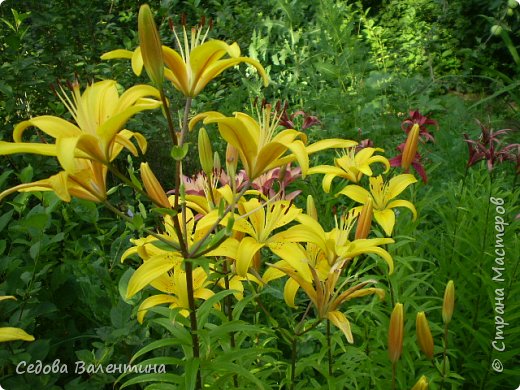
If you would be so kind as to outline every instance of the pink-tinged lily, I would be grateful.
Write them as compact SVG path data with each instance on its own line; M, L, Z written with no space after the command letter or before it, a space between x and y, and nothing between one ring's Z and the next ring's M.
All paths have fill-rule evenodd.
M258 61L252 58L242 56L238 44L234 43L230 45L220 40L206 40L209 28L204 33L202 24L197 28L192 28L190 34L185 30L187 26L183 25L183 32L181 37L173 30L178 51L163 45L162 52L165 67L164 72L165 78L171 81L174 87L188 97L196 97L210 81L219 75L225 70L241 63L246 63L255 67L267 86L268 82L268 76L264 69ZM101 58L105 60L109 59L124 58L131 60L133 70L136 75L140 75L143 68L143 60L141 46L133 51L119 49L104 54Z
M364 175L368 176L372 176L373 172L370 166L375 163L382 163L386 168L385 173L389 170L390 166L389 162L384 156L378 155L374 155L375 151L383 152L383 149L367 147L357 151L355 146L344 150L340 157L334 159L334 166L324 165L316 166L309 169L308 174L324 173L325 175L322 182L323 190L328 193L330 190L331 184L334 178L339 177L355 183L359 182Z
M76 81L71 85L72 93L72 100L62 91L62 95L58 95L74 119L75 124L55 116L39 116L20 123L15 127L13 135L14 143L0 142L0 154L27 153L33 153L56 157L65 171L71 174L76 172L76 158L90 159L105 164L110 162L125 148L134 154L138 154L137 149L130 139L134 138L143 153L146 149L146 141L142 134L123 129L127 121L139 111L154 109L162 104L158 101L151 98L159 98L159 93L154 87L143 85L134 86L120 95L115 81L108 80L94 83L86 87L85 91L81 94L79 85ZM22 141L22 136L28 127L35 127L56 140L55 145L38 143L27 143Z
M216 123L222 137L237 150L247 175L252 181L264 173L274 168L284 166L293 161L297 161L301 169L302 177L306 176L309 165L309 155L322 150L332 148L343 148L354 146L356 142L339 139L331 139L323 140L307 146L307 136L303 133L290 128L278 132L280 115L272 111L270 105L265 105L259 115L259 122L248 115L243 113L235 113L235 117L227 117L217 112L208 112L197 115L190 122L190 130L194 127L197 122L203 120L204 124Z
M411 211L415 220L417 213L414 206L411 202L404 200L396 200L395 198L405 190L409 185L417 182L417 180L412 174L402 174L392 178L389 182L385 183L382 176L372 177L369 178L370 186L370 192L358 185L348 185L338 193L344 195L361 204L365 204L370 197L373 203L373 214L376 221L383 229L387 236L391 236L395 223L395 214L393 209L397 207L406 207ZM362 205L352 209L357 212L361 211Z

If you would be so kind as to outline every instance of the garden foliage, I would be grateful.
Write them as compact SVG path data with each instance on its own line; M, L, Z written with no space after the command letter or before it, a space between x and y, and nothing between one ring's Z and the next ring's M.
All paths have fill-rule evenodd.
M6 1L0 5L0 159L0 386L11 388L85 389L98 388L198 388L498 389L518 386L519 288L520 145L518 141L518 3L463 1L452 4L430 1L270 1L260 2L174 0L137 6L132 1L20 2ZM33 372L39 363L50 372ZM135 371L122 372L121 365L133 366Z

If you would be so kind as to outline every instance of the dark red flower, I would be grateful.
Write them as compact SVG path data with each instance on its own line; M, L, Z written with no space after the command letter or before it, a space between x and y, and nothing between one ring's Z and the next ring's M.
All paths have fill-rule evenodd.
M428 181L424 166L422 164L421 160L421 156L417 151L411 165L420 176L424 183L426 184ZM401 167L403 151L404 151L405 143L401 143L397 148L400 154L393 158L389 160L390 166L395 167ZM404 172L408 173L409 169Z
M418 124L420 128L420 134L419 132L420 137L423 137L425 142L431 141L433 142L435 141L433 136L428 130L425 126L434 125L438 129L439 127L437 121L429 118L419 113L416 109L415 111L409 111L409 118L405 119L401 124L402 129L408 134L414 124Z

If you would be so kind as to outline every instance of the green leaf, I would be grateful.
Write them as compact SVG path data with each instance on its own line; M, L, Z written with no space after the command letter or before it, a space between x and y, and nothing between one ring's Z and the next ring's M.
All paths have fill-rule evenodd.
M171 156L174 160L179 161L185 158L189 150L189 143L186 143L182 145L182 147L175 145L171 150Z
M164 373L157 374L153 373L154 374L146 374L140 375L127 381L122 385L120 389L122 389L132 385L140 383L153 382L162 382L169 383L178 384L182 383L182 379L176 374Z
M187 390L191 390L195 389L196 384L197 380L197 374L199 370L200 364L200 363L199 359L195 359L194 358L187 360L187 361L185 365L185 389Z
M151 351L161 348L173 346L180 344L180 340L176 338L165 338L153 342L144 347L132 356L130 363L131 364L138 358L143 355Z
M6 227L9 221L10 221L14 211L12 210L4 214L0 217L0 232Z

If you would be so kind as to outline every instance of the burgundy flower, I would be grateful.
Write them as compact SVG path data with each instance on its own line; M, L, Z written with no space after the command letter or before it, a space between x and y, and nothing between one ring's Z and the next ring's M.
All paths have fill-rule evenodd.
M419 113L420 112L416 110L409 112L410 117L404 120L401 124L402 129L408 134L414 124L418 124L420 128L420 134L419 132L420 137L423 137L425 142L431 141L433 142L435 141L433 136L428 130L425 126L434 125L438 129L439 127L437 121L429 118Z
M290 129L294 129L297 127L295 123L295 118L302 116L303 121L300 130L302 131L313 126L317 125L321 123L317 117L307 114L304 110L299 110L291 114L288 114L287 109L287 104L282 108L280 103L278 102L276 106L277 111L283 110L282 111L279 124L283 127Z
M500 149L502 142L503 141L499 138L513 130L509 129L503 129L496 131L486 126L477 120L477 122L481 128L481 133L478 140L471 140L468 135L464 134L464 141L467 143L469 152L469 158L467 163L467 167L470 167L474 165L479 161L486 160L487 169L490 173L497 163L501 163L508 160L516 163L516 174L518 174L520 170L520 144L510 144Z

